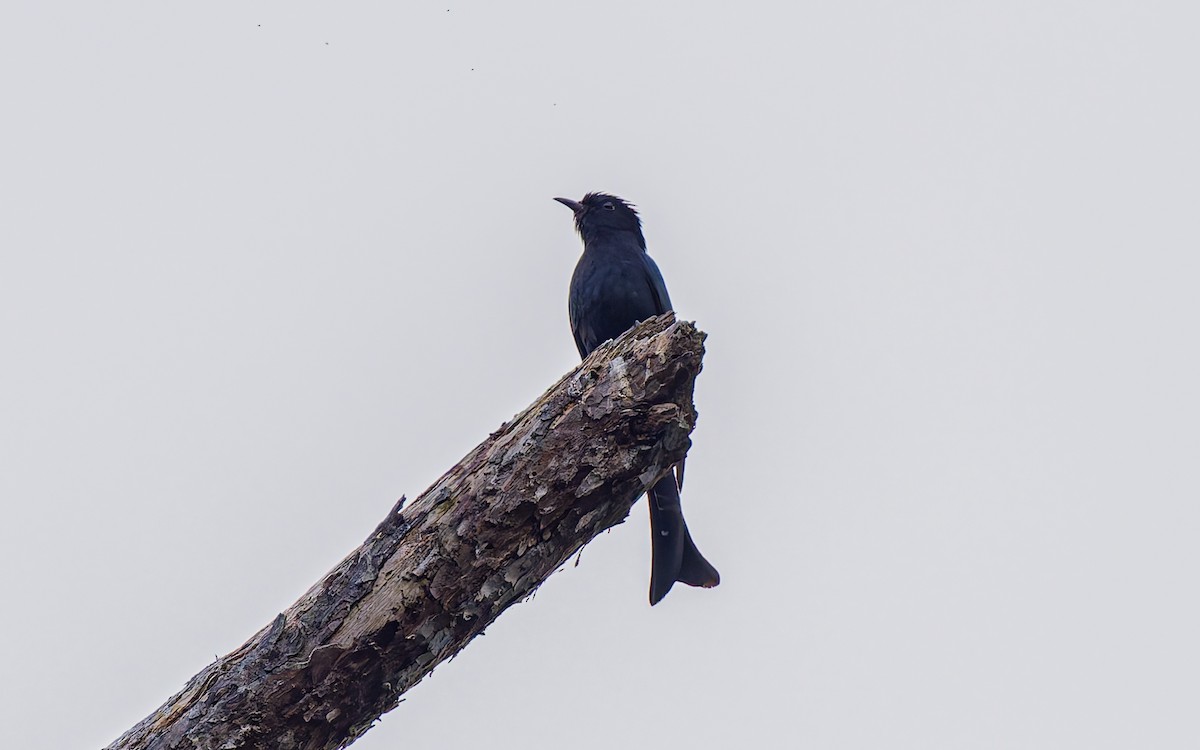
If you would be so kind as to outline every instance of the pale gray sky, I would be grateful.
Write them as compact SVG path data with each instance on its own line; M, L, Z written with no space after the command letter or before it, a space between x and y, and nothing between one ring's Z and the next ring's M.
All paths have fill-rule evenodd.
M657 608L646 605L649 547L644 507L413 691L356 748L434 747L551 748L1123 748L1195 746L1200 699L1199 398L1200 112L1196 5L1182 2L830 3L39 3L15 1L0 8L0 413L2 748L102 747L166 699L207 662L241 644L363 539L402 492L411 497L577 362L566 320L566 284L580 249L567 210L550 199L604 188L636 202L679 313L710 333L684 501L695 538L724 578L713 592L678 588Z

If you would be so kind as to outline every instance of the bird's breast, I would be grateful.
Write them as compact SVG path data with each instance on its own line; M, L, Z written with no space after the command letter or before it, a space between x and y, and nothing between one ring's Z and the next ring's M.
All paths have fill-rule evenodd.
M570 290L570 304L572 324L578 337L591 343L590 349L606 340L616 338L640 321L650 318L658 313L652 291L640 262L630 262L625 258L600 256L584 253L573 274Z

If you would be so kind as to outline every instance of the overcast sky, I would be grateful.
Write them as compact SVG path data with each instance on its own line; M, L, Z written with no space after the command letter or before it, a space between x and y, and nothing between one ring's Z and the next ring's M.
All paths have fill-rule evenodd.
M566 319L567 283L580 249L568 211L550 199L603 188L636 202L678 312L709 333L684 502L694 538L723 575L717 590L675 589L659 607L648 607L649 541L644 506L417 687L356 748L1045 748L1187 747L1200 743L1199 440L1200 11L1187 2L822 3L12 2L0 8L0 590L0 747L93 748L107 744L285 608L367 536L401 493L412 497L578 362Z

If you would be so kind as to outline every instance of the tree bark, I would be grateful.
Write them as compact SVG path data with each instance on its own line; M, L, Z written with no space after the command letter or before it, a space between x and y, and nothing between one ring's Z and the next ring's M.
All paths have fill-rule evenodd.
M453 656L511 605L525 598L588 541L626 518L634 501L687 453L696 416L692 401L694 380L701 368L704 334L669 313L650 320L591 354L585 362L474 449L407 508L402 497L366 541L290 607L236 650L206 667L172 698L113 743L108 750L254 748L313 750L344 747L360 736L410 688L443 661Z

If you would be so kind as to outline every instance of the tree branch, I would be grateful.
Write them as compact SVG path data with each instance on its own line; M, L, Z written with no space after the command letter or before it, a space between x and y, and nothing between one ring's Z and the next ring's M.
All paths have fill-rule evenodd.
M626 519L633 502L687 452L696 415L692 402L693 383L701 367L704 333L669 314L649 320L595 353L467 455L406 509L402 498L369 538L292 606L236 650L203 669L177 694L111 745L108 750L254 748L322 750L343 747L361 735L411 687L443 661L453 656L511 605L524 599L594 536Z

